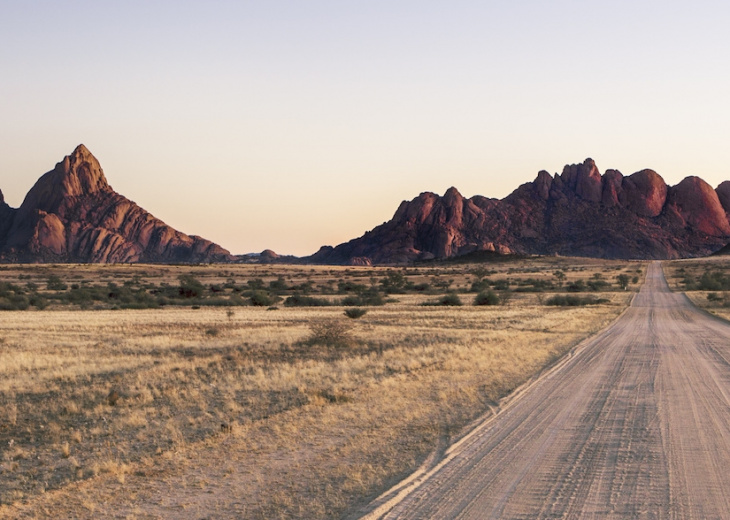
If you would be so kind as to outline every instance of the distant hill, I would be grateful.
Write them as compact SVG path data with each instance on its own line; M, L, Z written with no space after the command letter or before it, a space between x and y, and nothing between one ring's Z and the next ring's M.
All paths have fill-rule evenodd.
M197 236L189 236L170 227L128 199L117 193L109 185L97 160L82 144L37 181L18 209L8 207L0 191L0 262L58 262L87 263L136 262L212 262L233 260L230 253L216 244Z
M419 260L450 258L478 251L494 251L502 253L578 256L633 259L666 259L709 255L726 245L730 239L730 182L724 182L715 189L698 177L687 177L675 186L668 186L659 174L647 169L626 177L616 170L608 170L602 175L591 158L582 163L565 166L562 173L553 175L541 170L534 181L522 185L502 200L477 196L465 198L453 187L442 196L428 192L400 205L392 219L357 238L333 248L326 246L305 260L316 263L361 265L401 263Z

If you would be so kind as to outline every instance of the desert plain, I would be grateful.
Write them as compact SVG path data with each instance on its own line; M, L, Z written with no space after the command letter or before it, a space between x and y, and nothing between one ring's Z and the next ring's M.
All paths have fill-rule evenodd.
M628 306L647 273L646 262L538 257L479 263L446 263L398 268L261 265L11 265L0 268L4 306L25 308L0 312L0 518L344 518L365 515L378 496L417 470L435 466L451 445L497 411L506 397L551 367L584 340L613 322ZM352 319L344 315L346 309L363 309L366 314ZM485 305L473 305L478 294L491 295Z

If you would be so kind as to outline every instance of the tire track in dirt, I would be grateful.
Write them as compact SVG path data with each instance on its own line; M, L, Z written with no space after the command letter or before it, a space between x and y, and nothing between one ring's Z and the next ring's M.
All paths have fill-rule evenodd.
M652 263L645 284L626 313L611 326L584 344L575 354L470 434L468 439L447 452L448 457L410 490L365 518L428 518L451 519L504 518L522 519L545 518L677 518L730 518L730 326L695 308L684 295L670 292L659 263Z

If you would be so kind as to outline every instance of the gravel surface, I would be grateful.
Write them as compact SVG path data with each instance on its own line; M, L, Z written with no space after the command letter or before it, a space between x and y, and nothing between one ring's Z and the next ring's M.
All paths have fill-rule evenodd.
M670 292L659 263L651 264L646 282L626 313L604 331L581 345L571 356L524 391L447 452L445 459L421 478L415 479L368 516L373 518L510 519L559 518L682 518L693 519L730 518L730 325L695 308L684 295Z

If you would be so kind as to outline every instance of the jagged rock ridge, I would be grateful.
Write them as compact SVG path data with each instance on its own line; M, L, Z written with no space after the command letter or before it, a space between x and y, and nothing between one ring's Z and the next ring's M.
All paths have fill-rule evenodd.
M699 177L688 177L675 186L668 186L659 174L647 169L625 176L617 170L608 170L602 175L591 158L582 163L565 166L562 173L553 175L541 170L533 182L525 183L501 201L476 195L468 200L452 187L442 197L432 193L423 193L411 201L402 203L391 220L353 240L335 247L324 247L308 259L314 262L344 264L379 264L452 257L480 250L524 254L553 254L612 258L665 259L708 255L724 246L730 238L730 182L724 182L715 190Z
M206 262L231 260L230 253L216 244L196 236L189 236L170 227L112 189L97 160L84 145L79 145L71 155L67 156L50 171L40 178L26 196L19 209L9 208L0 191L0 260L7 262L70 262L74 263L153 262Z

